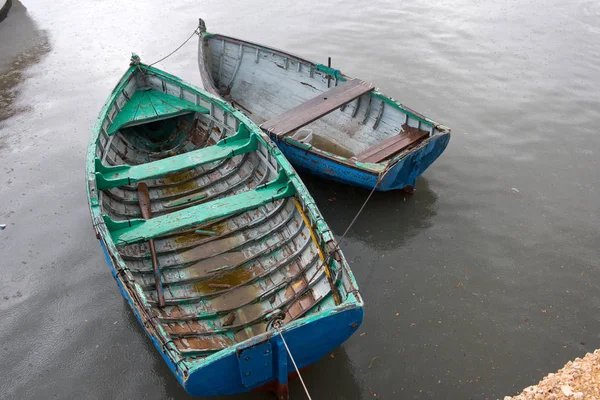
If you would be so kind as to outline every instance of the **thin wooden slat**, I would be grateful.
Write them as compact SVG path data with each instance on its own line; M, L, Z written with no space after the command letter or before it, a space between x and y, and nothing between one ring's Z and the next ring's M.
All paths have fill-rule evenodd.
M296 107L276 116L262 124L261 128L266 131L281 136L289 133L304 126L333 111L341 106L374 89L374 85L357 79L352 79L341 84L301 104Z
M418 130L414 128L410 129L405 127L409 131L407 135L398 135L383 141L369 148L356 156L356 159L361 162L376 163L381 162L386 159L425 137L429 135L429 132Z
M238 134L216 144L186 153L143 164L130 166L131 165L105 166L100 159L95 159L97 188L103 190L113 188L186 170L201 165L234 157L234 156L255 151L258 145L257 139L254 134L244 137L242 130Z
M208 221L237 213L254 209L273 201L294 195L295 188L288 179L287 175L281 170L277 179L270 182L254 190L197 205L147 220L134 219L126 221L114 221L107 215L102 216L114 242L118 246L158 237L175 231L188 228Z

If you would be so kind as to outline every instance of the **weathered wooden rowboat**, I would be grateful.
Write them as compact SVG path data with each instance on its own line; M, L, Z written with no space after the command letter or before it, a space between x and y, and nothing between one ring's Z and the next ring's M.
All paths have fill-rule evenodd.
M334 69L276 49L230 37L206 32L204 21L200 19L198 57L199 70L205 89L224 98L247 115L267 132L294 166L322 177L365 188L382 191L400 189L412 191L416 180L444 151L450 139L450 129L435 122L382 94L371 84L349 77Z
M193 395L209 396L250 391L276 380L279 395L284 399L289 375L295 370L282 342L282 334L299 369L314 363L352 335L363 320L363 303L353 276L342 253L334 246L333 236L303 183L279 150L252 121L218 97L205 92L155 68L141 64L135 55L129 68L108 99L93 130L87 157L87 187L93 226L117 284L150 339L186 391Z

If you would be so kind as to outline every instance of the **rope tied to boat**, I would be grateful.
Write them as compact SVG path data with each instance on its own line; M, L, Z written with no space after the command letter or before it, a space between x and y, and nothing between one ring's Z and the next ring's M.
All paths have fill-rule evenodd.
M146 73L150 67L160 62L165 60L182 48L189 40L191 40L194 35L200 35L201 31L201 27L197 27L192 33L183 43L170 53L164 57L150 64L146 67L145 71L140 68L139 65L139 57L136 64L133 60L132 63L133 64L137 65L141 72Z
M366 206L376 189L383 179L387 173L391 170L391 166L395 165L395 163L389 163L386 167L379 175L378 179L373 187L373 188L360 208L357 213L348 226L339 241L336 241L335 250L339 250L340 243L341 243Z
M328 265L332 258L335 252L340 250L340 245L349 231L360 215L364 209L371 198L376 189L381 182L385 176L391 169L396 163L390 163L384 170L380 172L376 183L373 187L369 194L356 214L346 229L343 234L339 241L335 241L333 248L327 252L327 256L325 260L317 267L315 273L311 279L312 280L317 273L324 265ZM342 265L341 271L342 275L344 273L344 269ZM336 281L337 283L338 275L336 270Z
M295 361L294 358L280 329L283 324L283 319L275 319L272 324L273 328L276 329L280 336L288 354L289 355L298 376L300 380L305 391L306 395L309 400L313 400L312 399L308 390Z

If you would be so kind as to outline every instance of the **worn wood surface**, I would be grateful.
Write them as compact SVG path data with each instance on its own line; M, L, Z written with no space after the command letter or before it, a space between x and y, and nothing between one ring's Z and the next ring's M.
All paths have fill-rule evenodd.
M327 67L279 50L220 35L215 35L199 40L199 67L204 86L212 89L243 110L256 124L261 124L320 95L329 90L327 84L329 76L331 86L342 84L342 79L337 80L325 72ZM441 133L435 125L420 115L372 90L304 126L313 131L313 140L323 137L324 141L311 143L314 147L347 158L354 156L385 140L396 136L403 125L429 132L434 136ZM332 143L343 146L347 151L340 153L328 146L323 147L321 142ZM341 74L344 79L353 79Z
M355 78L347 81L283 113L278 115L260 125L262 129L277 135L285 135L298 129L335 110L345 104L374 89L372 84Z
M162 285L156 250L154 240L150 238L149 244L151 255L152 264L156 286L159 307L164 307L165 303ZM146 182L142 182L137 185L138 201L142 215L145 220L148 220L152 218L151 209L151 204L149 192Z
M428 133L418 129L409 127L404 127L405 131L395 136L385 140L357 155L356 159L361 162L375 163L379 163L392 156L416 142L417 142L428 136Z

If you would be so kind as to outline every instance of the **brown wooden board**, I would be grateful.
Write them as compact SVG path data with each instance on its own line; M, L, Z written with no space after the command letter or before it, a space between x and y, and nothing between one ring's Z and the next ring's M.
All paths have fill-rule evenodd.
M414 143L429 135L429 133L412 127L408 127L404 127L405 132L391 138L385 140L367 149L356 156L357 161L372 163L379 163L409 146Z
M355 78L347 81L289 110L284 112L261 124L261 128L266 131L280 136L285 135L308 124L342 106L362 95L374 89L374 85Z

